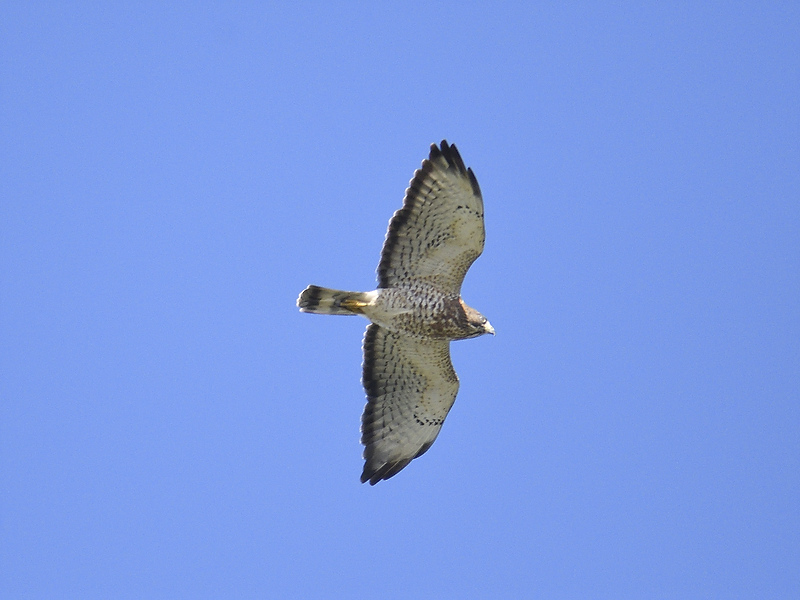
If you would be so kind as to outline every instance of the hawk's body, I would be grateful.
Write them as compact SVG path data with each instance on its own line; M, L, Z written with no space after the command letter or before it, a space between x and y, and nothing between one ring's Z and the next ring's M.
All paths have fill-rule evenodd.
M477 181L471 170L466 168L455 146L443 141L440 148L432 144L429 157L416 172L406 193L403 207L391 218L378 269L379 288L371 292L344 292L310 285L299 297L298 305L302 311L326 314L362 314L371 321L364 338L363 383L368 399L362 419L362 440L366 462L361 480L374 484L395 474L428 449L435 439L455 399L459 383L450 359L449 342L495 332L487 320L460 299L460 290L466 271L483 250L484 241L483 204Z

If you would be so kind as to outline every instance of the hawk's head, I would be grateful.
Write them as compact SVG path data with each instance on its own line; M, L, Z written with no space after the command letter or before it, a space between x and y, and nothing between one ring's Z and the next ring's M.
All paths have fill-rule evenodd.
M465 304L462 299L461 304L464 309L467 320L467 324L471 334L466 337L476 337L485 334L490 334L495 335L495 331L487 319L481 313Z

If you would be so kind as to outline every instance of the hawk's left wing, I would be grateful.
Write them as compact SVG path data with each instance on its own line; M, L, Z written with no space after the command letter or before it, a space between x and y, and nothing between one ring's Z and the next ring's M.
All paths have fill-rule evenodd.
M368 399L362 418L362 440L366 462L361 478L362 483L368 481L373 485L396 474L415 458L423 454L434 442L457 394L459 383L450 359L449 340L427 340L396 334L375 324L369 324L364 339L363 383Z

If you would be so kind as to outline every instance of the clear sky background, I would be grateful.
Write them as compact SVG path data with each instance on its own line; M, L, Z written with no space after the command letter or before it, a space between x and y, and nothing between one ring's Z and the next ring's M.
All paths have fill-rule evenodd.
M0 11L0 360L0 589L7 598L800 598L800 9L796 2L706 3L353 3L160 4L4 2ZM454 141L479 179L485 200L487 244L462 288L465 299L489 318L499 334L452 344L462 390L435 446L396 477L372 487L360 484L361 344L365 320L300 314L295 299L307 284L371 290L386 225L431 142Z

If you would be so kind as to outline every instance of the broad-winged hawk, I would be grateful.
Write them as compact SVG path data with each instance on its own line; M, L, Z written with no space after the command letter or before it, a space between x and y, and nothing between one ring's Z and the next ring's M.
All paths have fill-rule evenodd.
M371 321L364 338L363 385L368 396L361 427L365 464L360 481L373 485L396 474L433 444L456 397L459 382L450 360L449 341L475 337L495 331L484 316L461 301L460 289L467 270L483 250L485 237L483 203L478 183L471 169L466 168L456 146L443 141L440 146L432 145L429 157L415 173L406 192L403 206L390 221L378 268L378 289L368 292L350 292L310 286L300 294L297 304L302 312L341 315L362 315Z

